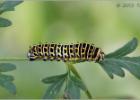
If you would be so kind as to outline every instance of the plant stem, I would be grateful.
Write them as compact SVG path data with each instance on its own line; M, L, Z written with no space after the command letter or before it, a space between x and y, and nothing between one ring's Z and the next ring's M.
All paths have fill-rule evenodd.
M81 77L79 73L77 71L73 65L74 64L68 63L66 63L66 64L71 71L80 79L81 79L82 83L83 82ZM85 92L88 97L88 99L92 99L93 98L91 94L87 88L87 92L86 90Z
M28 60L28 58L24 58L12 57L9 57L5 58L0 58L0 61L24 61Z

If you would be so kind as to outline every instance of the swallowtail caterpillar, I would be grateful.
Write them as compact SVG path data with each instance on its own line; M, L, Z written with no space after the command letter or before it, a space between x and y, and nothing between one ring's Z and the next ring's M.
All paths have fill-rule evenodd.
M31 47L30 48L28 53L28 57L31 61L33 60L37 60L41 59L45 61L49 60L51 61L55 60L59 61L61 60L65 62L68 61L92 61L99 62L103 60L104 58L104 52L99 48L94 46L93 44L81 43L66 45L61 44L57 44L51 43L53 44L42 44L34 45Z

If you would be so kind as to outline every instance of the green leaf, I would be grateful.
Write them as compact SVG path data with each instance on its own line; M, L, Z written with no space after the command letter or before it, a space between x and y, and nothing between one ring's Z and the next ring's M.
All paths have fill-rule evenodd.
M1 5L0 3L0 14L6 11L13 11L15 6L23 2L24 1L19 0L17 1L13 1L8 0L4 1Z
M114 58L110 59L112 58L108 59L106 59L103 61L99 63L102 67L107 73L110 77L110 78L114 78L113 75L114 74L119 75L117 76L124 77L125 75L125 74L121 67L122 63L119 63L111 60Z
M58 95L62 87L65 80L65 78L63 78L57 82L55 82L49 86L44 96L42 97L45 99L55 99Z
M106 58L119 58L125 56L135 50L137 46L138 45L137 40L138 39L134 38L122 47L114 52L109 54L104 57Z
M137 78L140 79L140 57L124 57L120 58L106 58L104 61L100 62L100 64L110 77L113 78L113 74L115 74L119 76L124 77L124 72L122 68L125 68L127 70Z
M74 82L70 79L69 78L66 89L65 90L64 99L80 99L80 90L79 86L76 85L75 82Z
M87 91L87 89L84 83L78 78L70 75L70 79L74 82L74 84L80 88L84 91Z
M124 61L126 66L123 67L126 69L131 73L137 78L140 79L140 57L123 57L125 58L120 59Z
M10 75L8 75L0 74L0 78L3 79L7 80L8 81L13 81L14 79L14 77Z
M15 94L16 94L16 88L15 85L10 81L13 81L13 77L12 76L0 75L0 85L9 91L10 93Z
M63 74L59 75L58 75L45 78L41 81L44 83L48 83L46 84L51 83L57 82L63 78L65 78L66 77L68 73Z
M0 16L0 27L7 27L11 25L12 24L11 21L7 20L9 19L1 18Z
M8 63L0 63L0 72L4 72L11 71L16 69L16 66L14 64Z

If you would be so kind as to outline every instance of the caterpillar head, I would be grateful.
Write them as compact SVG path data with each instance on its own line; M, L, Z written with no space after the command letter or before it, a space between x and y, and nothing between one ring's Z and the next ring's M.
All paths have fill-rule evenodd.
M96 57L95 58L95 62L99 62L103 60L104 60L104 56L105 56L104 52L100 49L99 49Z
M30 45L29 50L27 54L27 56L31 61L37 59L37 51L35 46L31 47Z
M103 51L101 49L100 57L102 62L103 59L104 60L105 55Z

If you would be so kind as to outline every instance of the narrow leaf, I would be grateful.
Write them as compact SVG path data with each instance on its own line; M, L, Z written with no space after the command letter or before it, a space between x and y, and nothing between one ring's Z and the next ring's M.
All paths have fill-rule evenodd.
M100 64L102 67L107 73L110 77L111 78L113 78L113 74L115 74L121 77L124 77L125 75L125 74L121 67L122 65L122 63L117 63L119 62L112 61L112 59L105 59L104 61L100 62Z
M4 72L11 71L16 69L16 66L14 64L8 63L0 63L0 72Z
M64 78L60 80L59 81L54 83L49 86L44 96L42 97L45 99L55 99L58 95L62 87L65 80L65 78Z
M14 79L14 77L10 75L8 75L0 74L0 78L3 79L7 80L8 81L13 81Z
M108 58L107 60L107 58L102 62L100 64L106 71L108 73L113 74L111 75L115 74L120 76L123 77L124 73L122 69L123 68L125 68L127 70L137 78L140 79L140 57L124 57L122 58Z
M111 71L112 67L110 69L110 66L106 65L105 62L101 62L99 63L101 66L111 79L115 78L114 77L113 75L113 71L112 69Z
M140 79L140 57L127 57L120 59L123 60L125 65L126 66L122 66L126 69L137 78Z
M1 5L0 3L0 13L2 13L6 11L13 11L15 6L23 2L24 1L19 0L17 1L13 1L8 0L4 1Z
M79 86L76 85L72 80L68 80L67 86L65 90L64 98L69 99L80 99L80 90Z
M79 78L72 76L70 76L70 78L74 83L76 85L84 91L87 91L87 89L85 85Z
M52 83L57 82L63 78L67 76L67 73L59 75L58 75L45 78L41 81L44 83Z
M114 52L109 54L104 57L109 58L119 58L125 56L130 53L136 49L138 42L137 44L137 40L138 39L134 38L122 47Z
M126 60L132 62L134 62L140 64L140 56L136 57L124 57L121 59Z
M15 94L16 94L16 89L15 85L11 82L12 79L11 78L9 79L2 77L4 78L0 77L0 85L9 91L10 93Z
M11 25L12 24L11 21L7 20L9 19L1 18L0 16L0 27L7 27Z

